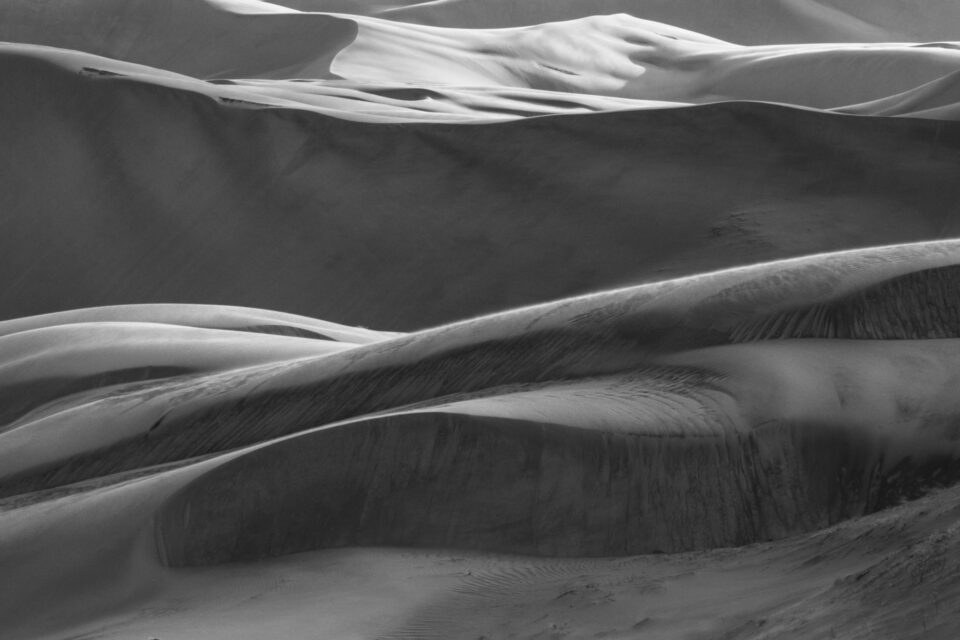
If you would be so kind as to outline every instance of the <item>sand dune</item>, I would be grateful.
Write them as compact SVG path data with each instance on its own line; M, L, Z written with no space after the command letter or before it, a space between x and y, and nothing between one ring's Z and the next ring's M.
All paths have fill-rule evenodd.
M607 287L805 253L952 235L956 201L956 127L953 123L868 119L758 104L716 104L687 109L624 110L472 126L351 122L306 110L249 108L248 95L232 86L153 76L85 55L16 46L5 49L6 89L0 99L0 128L12 155L4 170L8 185L1 198L9 217L1 240L0 265L14 276L0 294L4 314L15 317L76 307L176 300L282 309L341 322L408 330L476 314ZM128 74L124 78L83 72L86 68ZM32 188L39 174L45 176L43 189Z
M951 529L957 515L957 493L954 489L868 517L844 523L808 537L713 552L604 559L552 559L387 549L347 549L305 553L253 563L160 574L140 566L139 576L148 575L149 592L136 599L133 608L116 608L94 621L76 611L44 611L48 619L73 621L72 632L106 638L197 636L222 639L270 634L296 637L313 633L329 637L464 638L560 634L628 638L641 634L680 639L695 634L738 634L742 637L841 636L855 638L951 638L958 617L950 604L956 596L956 538ZM26 636L15 633L10 637L59 638L55 631ZM918 562L926 561L924 572L911 573ZM38 611L27 609L19 619L35 617Z
M475 477L460 464L442 462L444 453L470 450L459 441L504 432L485 446L495 450L528 430L498 426L498 419L562 427L654 436L731 438L737 443L757 425L783 425L770 431L770 438L854 438L857 464L843 458L838 464L861 475L860 502L844 497L847 506L859 511L886 499L869 494L879 467L899 470L901 462L923 467L924 450L950 456L948 423L931 423L927 414L952 415L950 351L960 327L948 292L954 283L955 242L826 255L711 274L528 308L340 351L314 339L249 335L263 349L255 360L241 360L225 373L222 364L203 374L196 360L214 357L222 347L207 337L203 350L181 360L189 380L161 377L90 398L88 393L51 399L50 388L12 382L21 396L41 405L57 400L53 411L34 409L0 437L10 442L3 492L12 495L218 452L328 425L309 438L275 446L314 458L319 449L331 462L315 465L326 481L308 480L298 464L283 464L310 488L355 481L333 462L369 458L382 448L400 461L452 429L447 450L437 444L438 467ZM168 355L150 351L157 325L145 325L129 339L100 332L101 325L83 323L75 330L88 334L97 359L86 354L81 370L63 363L61 376L87 376L100 359L119 371L168 366ZM76 358L76 342L58 344L59 328L11 334L13 371L24 361L16 338L48 345L46 357ZM627 527L615 527L632 546L619 548L622 554L668 545L678 527L665 525L667 532L648 542ZM553 536L535 530L532 540L555 553L606 553L605 546L552 547ZM255 462L238 475L245 482L262 483L258 469L271 474L278 465ZM417 533L402 540L376 538L384 533L375 527L367 544L412 544L427 534ZM727 534L707 533L724 543L744 543L742 522ZM468 529L463 538L428 539L440 546L473 546ZM564 379L584 379L593 407ZM600 435L565 435L574 451ZM393 446L361 450L392 434L404 434ZM539 426L520 449L544 445ZM348 543L336 527L307 528ZM525 463L504 453L482 454L506 464ZM94 426L115 412L124 415L112 428ZM627 466L659 478L665 473L643 464ZM22 447L48 454L30 465ZM621 499L607 506L597 498L582 501L614 512ZM456 489L457 509L464 505L462 487L452 481L444 485ZM501 551L536 551L520 540ZM452 535L444 510L435 505L447 536ZM805 476L787 485L814 486L814 480ZM252 514L248 492L241 492L245 513ZM279 483L291 497L297 481ZM535 503L550 511L549 501L538 493ZM912 387L900 379L908 362ZM739 494L741 485L732 480L726 491ZM678 543L680 548L704 546L702 541ZM283 496L272 496L266 503L278 508ZM374 494L370 478L357 483ZM682 446L676 464L680 464L690 445ZM571 413L568 402L576 403L583 414ZM374 468L388 469L397 463L384 461ZM928 444L904 447L901 439ZM221 511L224 496L212 490ZM401 535L395 521L388 535ZM606 463L592 473L610 473ZM920 310L904 316L904 305ZM933 406L928 412L903 407ZM541 488L546 475L533 475ZM926 340L940 337L935 350ZM656 454L664 465L671 455ZM231 345L231 358L243 356ZM797 449L820 451L814 444Z
M616 14L505 30L459 30L410 26L371 18L357 18L360 33L333 60L331 70L341 77L364 81L383 81L400 77L419 84L513 86L693 103L723 100L762 100L814 107L833 107L888 96L956 71L960 62L960 51L950 47L919 47L898 44L737 46L668 25Z
M957 627L960 334L958 217L960 5L948 0L671 0L390 0L11 0L0 5L0 271L0 637L20 640L295 638L815 638L954 639Z
M955 25L960 11L951 0L925 1L921 10L909 0L767 0L760 2L741 0L707 3L694 0L604 0L597 2L566 0L547 2L532 0L440 0L385 7L382 15L391 19L447 26L482 28L528 25L600 14L625 13L686 28L744 44L773 44L803 42L859 42L952 40L956 38ZM283 0L276 4L316 11L340 10L329 0ZM361 13L364 9L354 10L343 7L348 13Z
M170 304L151 304L79 309L31 317L0 321L0 337L41 329L81 324L106 322L155 323L177 327L188 327L282 335L329 340L345 343L364 344L396 336L396 333L375 331L357 327L352 327L292 314L258 309L208 305Z
M37 2L15 0L0 7L0 40L35 44L77 50L200 77L245 77L287 73L307 77L328 77L329 59L355 36L356 28L353 22L322 14L303 14L253 0L232 1L208 0L94 0L79 2L68 0L48 0Z
M114 1L74 5L68 14L56 3L50 3L46 13L19 19L15 3L0 39L80 50L202 78L310 78L314 96L321 79L340 78L357 84L402 82L427 87L491 87L550 90L657 101L696 103L723 100L763 100L815 107L833 107L866 102L905 91L957 71L960 53L951 46L916 47L908 44L786 45L744 47L672 25L626 15L597 15L518 28L488 29L425 26L349 14L303 13L263 3L198 0L182 3L151 3L149 12L137 5L118 15ZM274 89L289 107L305 101L297 87L287 82ZM229 33L230 46L210 47L207 41L218 32ZM91 25L87 30L71 28L77 21Z
M18 604L0 614L25 633L55 632L64 625L130 626L108 620L158 597L185 579L174 569L354 545L454 548L551 556L603 556L705 549L785 538L894 505L954 480L960 469L955 433L960 325L954 295L960 248L955 240L826 254L723 271L528 307L403 336L385 335L363 345L248 330L249 317L281 321L282 315L241 309L158 307L152 324L149 307L96 309L6 323L1 343L5 388L37 404L0 434L3 461L0 563L21 581L2 601L21 603L39 595L65 604L78 579L88 583L83 601L60 606L44 622L31 624ZM77 382L97 371L160 370L172 362L186 369L127 383L103 374L84 390L22 384L33 369ZM75 551L61 563L55 588L43 550L61 544L69 534ZM441 634L453 621L415 622L406 628ZM381 623L399 629L410 594ZM794 541L769 550L780 564L795 554ZM866 567L864 560L817 575L849 575ZM286 315L292 326L325 324ZM555 577L530 577L547 590ZM717 571L739 571L722 560Z

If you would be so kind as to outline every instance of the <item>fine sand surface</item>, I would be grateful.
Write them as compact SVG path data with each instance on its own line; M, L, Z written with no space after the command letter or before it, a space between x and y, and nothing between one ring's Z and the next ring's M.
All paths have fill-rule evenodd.
M367 11L348 6L287 6L249 1L15 0L0 6L1 57L0 136L5 142L0 267L11 275L0 293L0 314L7 319L82 307L171 301L277 309L349 324L411 330L521 305L607 288L822 251L955 236L960 133L953 80L960 67L960 48L933 32L950 22L952 3L912 12L902 3L853 7L851 3L765 2L759 14L724 2L723 16L736 15L750 33L764 33L784 10L848 11L875 25L916 23L908 32L832 45L799 29L790 38L762 41L724 32L715 9L683 9L684 3L638 3L632 14L592 15L586 3L513 3L529 17L555 6L534 25L517 17L507 24L394 18L405 10L442 13L481 3L437 2ZM506 21L511 12L489 2L485 14Z
M960 612L951 606L957 569L944 559L955 551L955 491L943 489L960 477L956 389L960 376L960 317L955 294L960 266L960 240L825 254L705 274L523 308L411 334L373 334L295 316L235 308L177 306L101 308L0 324L6 413L1 433L0 563L6 576L0 615L13 637L123 638L139 632L156 637L241 637L322 631L336 637L477 637L481 626L493 637L634 637L644 627L657 638L736 633L735 637L813 637L825 629L865 629L853 611L872 619L874 637L945 637ZM903 597L913 603L896 623L868 602ZM937 595L931 600L910 591L920 585ZM457 551L394 551L398 547ZM920 565L905 562L904 547Z
M686 108L619 110L477 125L422 123L393 124L347 121L309 110L250 108L238 86L210 84L78 54L18 45L0 48L6 88L0 97L0 136L7 141L4 233L0 237L0 264L11 276L0 293L3 314L14 317L88 306L175 301L280 309L350 324L409 330L519 305L616 286L819 251L955 235L960 165L960 124L945 121L854 117L759 103L718 103Z
M0 625L2 640L657 638L683 640L956 639L960 614L960 4L951 0L407 0L8 0L0 4Z

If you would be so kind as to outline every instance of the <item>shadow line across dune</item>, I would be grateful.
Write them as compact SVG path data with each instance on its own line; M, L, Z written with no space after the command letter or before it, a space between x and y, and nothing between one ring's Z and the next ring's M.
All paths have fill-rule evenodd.
M210 371L94 391L77 390L51 404L46 396L0 438L0 444L23 442L36 461L0 479L0 491L14 502L76 483L107 488L119 482L158 483L157 544L166 563L181 566L247 560L320 548L359 545L427 546L548 555L599 556L704 549L781 538L868 513L956 480L960 472L955 385L960 378L960 315L956 240L810 256L617 290L509 311L424 331L331 348L295 329L278 331L279 317L259 335L236 309L227 349L269 340L288 354L282 359L230 364L213 348L194 354L195 365ZM163 309L167 321L218 322L217 310ZM111 358L143 366L156 355L133 344ZM120 307L95 311L96 318L132 314ZM142 340L163 325L145 326ZM350 335L328 323L327 332Z

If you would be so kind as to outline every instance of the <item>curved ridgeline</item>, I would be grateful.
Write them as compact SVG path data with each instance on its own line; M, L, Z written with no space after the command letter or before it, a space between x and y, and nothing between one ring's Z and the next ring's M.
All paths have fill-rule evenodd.
M949 401L956 369L951 353L958 336L956 241L821 255L632 288L513 311L323 355L230 370L200 378L159 380L141 402L165 408L158 421L146 410L123 435L3 477L0 492L7 496L47 489L203 456L202 469L160 513L157 523L166 562L183 565L251 558L338 545L427 545L562 555L609 555L725 546L781 537L870 511L956 478L959 452L951 426L960 413ZM839 377L803 360L820 347L840 353L835 368L883 361L895 386L910 378L930 379L930 390L868 424L843 411L844 404L862 401L834 380L819 392L808 387ZM788 348L771 375L764 373L762 350ZM768 395L784 399L762 408L764 391L752 391L767 378L778 380ZM630 378L634 387L616 398L608 391ZM110 412L110 405L92 403L77 410ZM581 410L549 412L558 401ZM823 407L819 413L791 410L794 405ZM533 396L533 407L508 403ZM28 414L17 429L30 429ZM591 388L573 392L573 382Z
M407 330L598 289L817 252L934 239L955 234L960 123L846 116L763 103L727 102L680 108L589 113L470 126L430 123L355 122L291 108L250 109L221 99L235 95L230 86L145 71L128 63L25 46L0 49L7 89L0 97L0 134L21 161L6 168L10 186L4 203L10 220L0 244L8 269L31 268L32 284L7 287L0 299L5 314L21 316L80 306L175 300L287 309L341 321ZM109 69L123 77L83 74L83 67ZM57 260L36 260L38 239ZM44 188L35 188L41 166Z

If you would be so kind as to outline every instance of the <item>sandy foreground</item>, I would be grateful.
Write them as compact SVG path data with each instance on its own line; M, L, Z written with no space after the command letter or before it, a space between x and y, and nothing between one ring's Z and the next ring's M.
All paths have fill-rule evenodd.
M0 4L0 424L0 637L11 640L345 638L955 639L960 631L960 297L960 5L950 0L727 0L705 3L688 0L447 0L370 3L357 0L9 0Z

